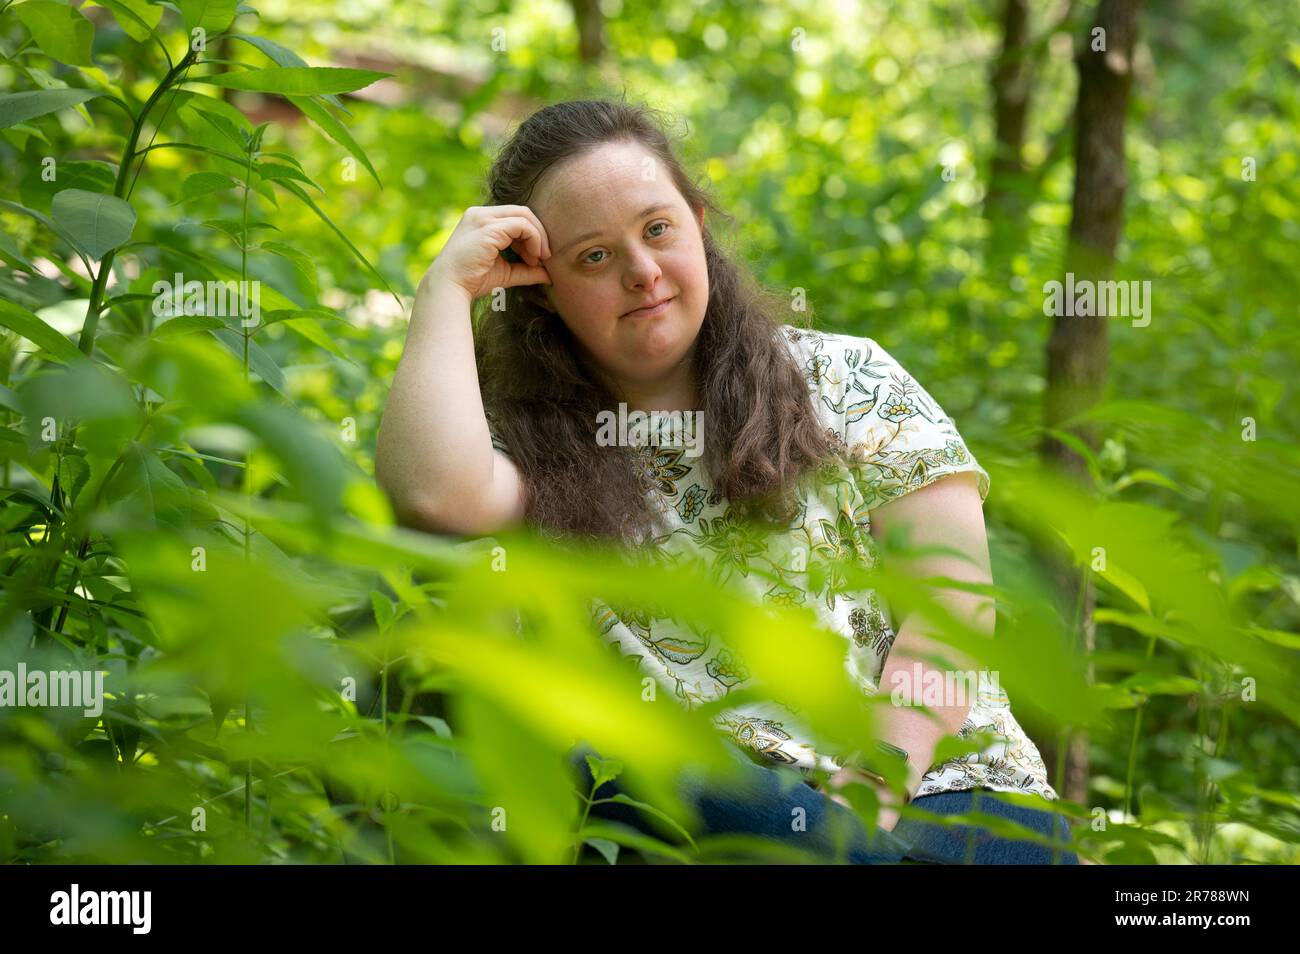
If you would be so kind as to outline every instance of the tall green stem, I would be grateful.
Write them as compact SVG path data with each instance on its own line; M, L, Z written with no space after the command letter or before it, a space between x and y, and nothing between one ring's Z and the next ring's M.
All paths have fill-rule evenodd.
M1081 629L1086 596L1091 580L1091 566L1085 565L1079 580L1071 630L1072 648L1075 652L1083 642ZM1061 730L1058 739L1055 768L1055 786L1058 792L1064 790L1064 778L1069 747L1073 733L1072 727L1067 725Z
M1147 701L1145 699L1136 706L1135 718L1128 757L1124 800L1123 805L1124 818L1126 822L1129 816L1135 769L1137 742ZM1148 662L1152 658L1157 638L1153 635L1149 638L1145 658Z
M127 193L140 136L151 111L177 80L179 76L193 64L197 55L196 51L189 49L186 54L167 74L148 99L132 126L119 166L114 189L114 196L125 199ZM93 351L95 337L108 277L115 257L115 249L106 253L94 278L85 320L78 344L83 353L89 356Z
M125 197L138 142L147 119L154 107L179 76L195 62L197 52L191 48L181 60L173 66L150 96L133 122L119 165L113 194L120 199ZM78 343L79 349L89 358L92 354L107 283L115 256L115 250L109 250L100 262L99 268L93 278L86 315ZM51 508L62 509L63 493L57 465L51 485ZM49 588L56 589L61 556L52 561ZM37 631L43 626L48 629L55 609L52 605L42 612L43 619L38 621ZM65 446L74 446L77 427L73 426L68 433ZM54 545L62 553L63 541L61 533ZM47 532L47 539L53 543L57 539ZM84 541L80 549L85 551Z
M241 268L240 299L246 294L247 280L248 203L251 186L253 148L251 143L247 146L247 159L240 232ZM252 498L251 465L253 450L250 446L243 474L243 488L246 504L243 533L243 548L245 561L251 560L251 519L247 515L251 510ZM246 828L251 826L253 772L251 757L245 765L245 788L244 811ZM244 383L249 383L249 329L243 326L242 315L243 309L239 308L241 330L243 337L243 351L242 366ZM251 714L251 698L246 697L244 702L245 716L245 731L251 733L253 729Z

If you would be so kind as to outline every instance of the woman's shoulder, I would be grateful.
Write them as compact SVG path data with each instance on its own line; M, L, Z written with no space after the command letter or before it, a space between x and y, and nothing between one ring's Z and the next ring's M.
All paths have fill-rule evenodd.
M860 390L866 385L907 375L895 359L873 338L845 333L806 328L793 325L784 325L781 329L791 354L814 394L822 398L831 411L840 412L845 392Z
M966 446L954 422L935 398L887 351L872 338L787 325L781 328L808 382L820 419L856 454L860 452L865 477L864 494L872 507L952 473L968 470L979 474L981 498L988 493L989 477Z
M869 337L786 324L781 326L781 331L791 352L802 359L817 358L848 362L856 365L863 355L877 353L884 354L883 348L873 339Z

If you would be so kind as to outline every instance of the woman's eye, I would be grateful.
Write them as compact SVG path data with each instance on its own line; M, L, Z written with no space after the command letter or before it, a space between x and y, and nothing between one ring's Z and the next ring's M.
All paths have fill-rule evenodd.
M665 221L655 223L648 228L651 230L662 227L665 231L660 231L651 235L652 238L656 238L663 237L671 224ZM592 256L598 254L605 255L604 250L595 249L582 259L583 263L588 264L599 264L605 259L593 260Z

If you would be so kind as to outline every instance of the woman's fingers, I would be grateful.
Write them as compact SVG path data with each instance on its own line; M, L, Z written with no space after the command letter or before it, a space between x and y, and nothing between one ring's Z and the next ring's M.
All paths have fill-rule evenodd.
M474 300L501 285L550 284L550 277L541 266L550 253L549 244L539 218L525 206L472 206L465 211L438 257L426 272L463 288ZM513 270L520 261L524 262L522 271ZM508 249L515 253L507 256L502 254Z
M551 253L549 239L540 220L530 208L520 205L500 205L492 208L503 214L507 214L513 217L522 217L531 222L540 238L541 243L538 254L544 258L550 257Z
M528 264L535 265L540 262L543 250L543 239L533 221L523 216L511 216L493 220L488 227L496 237L494 243L500 250L512 246Z
M516 263L510 263L510 273L505 287L540 284L551 284L549 273L540 265L531 265Z

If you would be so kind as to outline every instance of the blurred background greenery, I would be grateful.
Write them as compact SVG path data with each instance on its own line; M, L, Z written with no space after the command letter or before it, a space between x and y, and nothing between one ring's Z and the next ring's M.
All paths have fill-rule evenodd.
M8 862L548 862L572 858L694 862L727 857L594 824L575 837L584 807L561 761L572 740L644 757L623 767L638 796L675 810L666 782L681 760L719 763L721 742L703 714L643 701L634 671L599 646L583 616L592 594L647 602L671 586L684 608L737 642L788 639L807 618L763 616L741 596L658 566L630 575L519 534L467 542L397 529L372 477L375 433L401 349L414 285L481 188L494 148L533 109L565 98L626 95L672 115L685 159L735 219L708 225L775 290L804 289L817 328L876 338L938 397L994 480L987 511L1001 608L998 661L1019 719L1045 753L1089 861L1151 863L1300 861L1296 679L1300 629L1296 272L1300 234L1300 18L1293 4L1185 0L1141 5L1120 108L1127 178L1112 274L1153 286L1149 326L1112 318L1097 398L1072 420L1050 420L1044 284L1064 275L1072 216L1098 213L1076 190L1080 54L1115 3L663 2L286 2L22 1L0 11L0 272L4 483L0 668L107 670L105 711L0 707L0 858ZM149 290L173 276L262 281L263 325L207 315L159 320ZM765 675L814 700L836 668ZM1039 469L1048 425L1073 459L1072 478ZM1040 554L1053 548L1065 574L1046 572Z

